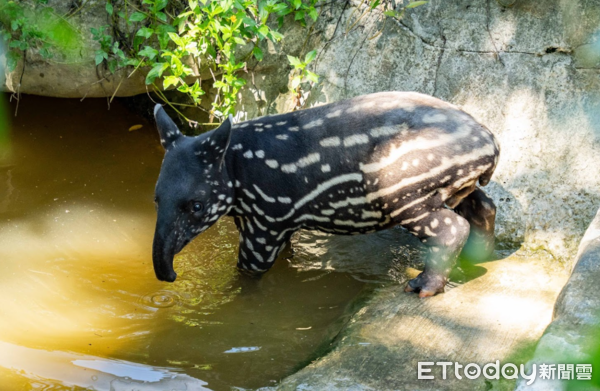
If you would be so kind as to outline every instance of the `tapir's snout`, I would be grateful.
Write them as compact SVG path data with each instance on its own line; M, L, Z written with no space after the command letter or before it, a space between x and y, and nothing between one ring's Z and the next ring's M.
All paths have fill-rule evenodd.
M174 241L170 238L163 235L157 227L154 238L153 245L153 251L152 255L155 274L159 281L174 282L178 274L174 271L173 264L174 256L176 252L174 246Z

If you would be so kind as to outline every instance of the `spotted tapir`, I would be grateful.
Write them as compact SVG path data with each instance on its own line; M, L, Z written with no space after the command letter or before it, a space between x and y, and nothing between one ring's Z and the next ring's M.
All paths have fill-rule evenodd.
M165 155L156 187L155 198L158 216L153 247L153 262L158 280L173 282L176 277L173 266L174 256L191 240L225 215L232 216L240 233L238 269L261 274L270 268L295 231L304 228L339 234L368 233L400 225L419 238L428 248L424 271L408 283L405 291L417 291L422 298L443 292L449 274L471 231L471 239L479 242L485 256L492 252L494 241L495 206L492 201L476 184L487 185L499 160L499 143L490 131L456 106L426 95L412 92L381 92L291 113L264 117L235 124L230 116L219 128L196 137L184 137L160 105L156 105L154 112Z

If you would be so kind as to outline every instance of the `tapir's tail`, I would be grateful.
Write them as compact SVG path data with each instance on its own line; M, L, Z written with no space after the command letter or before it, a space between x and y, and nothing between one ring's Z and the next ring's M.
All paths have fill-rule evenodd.
M485 186L489 183L494 172L497 166L499 160L500 150L500 145L497 139L493 133L488 129L484 127L486 131L491 135L492 141L494 145L495 153L493 164L479 177L479 183L481 186Z

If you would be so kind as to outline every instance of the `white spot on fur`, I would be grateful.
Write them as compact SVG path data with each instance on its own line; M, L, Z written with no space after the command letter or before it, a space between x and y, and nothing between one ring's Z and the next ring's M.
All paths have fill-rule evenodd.
M305 167L309 165L313 164L319 161L320 159L320 154L318 153L312 153L303 158L299 159L297 163L298 167Z
M444 122L448 120L447 116L441 113L437 113L433 114L428 114L424 115L422 119L423 123L429 124L434 123L439 123Z
M320 141L320 145L324 147L332 147L339 146L341 143L341 141L339 137L331 137L323 139Z
M378 219L382 217L382 212L380 211L367 211L363 210L362 213L361 218L363 219L372 218L376 218Z
M337 111L331 112L327 114L326 115L327 118L335 118L340 116L343 110L339 109Z
M369 142L369 139L367 135L363 134L354 134L356 135L349 136L344 138L344 146L346 147L350 147L356 145L365 144Z
M373 137L391 136L402 132L403 131L408 129L408 125L404 123L400 125L386 126L379 127L371 130L370 131L370 135Z
M276 160L268 159L269 160L265 160L266 165L273 169L277 169L279 165L277 161Z
M285 173L294 173L297 171L297 167L295 163L290 163L292 164L285 164L281 166L281 170Z
M321 119L317 119L310 122L302 127L304 129L310 129L321 126L323 124L323 120Z

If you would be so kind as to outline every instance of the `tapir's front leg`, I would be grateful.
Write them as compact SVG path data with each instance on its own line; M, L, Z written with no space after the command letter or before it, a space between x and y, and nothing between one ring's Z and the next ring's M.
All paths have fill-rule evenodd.
M265 272L271 268L280 252L285 248L289 241L293 232L292 230L283 230L280 232L269 229L267 229L261 224L248 218L240 217L236 217L235 222L240 233L239 242L238 268L245 273L256 274Z
M459 205L453 210L463 217L469 222L470 228L470 233L469 238L462 252L461 256L471 261L481 261L489 259L493 253L495 240L494 234L495 226L496 208L492 199L480 188L476 188L473 192L463 199Z
M409 292L418 291L420 297L427 297L443 292L451 270L469 235L469 225L466 219L449 209L438 209L407 220L403 226L418 237L428 248L424 271L415 278L410 280L405 290Z

